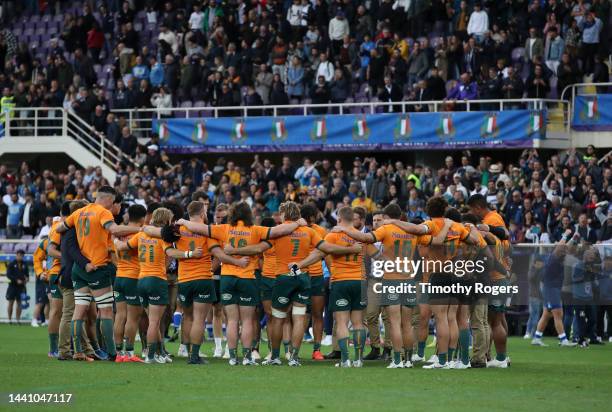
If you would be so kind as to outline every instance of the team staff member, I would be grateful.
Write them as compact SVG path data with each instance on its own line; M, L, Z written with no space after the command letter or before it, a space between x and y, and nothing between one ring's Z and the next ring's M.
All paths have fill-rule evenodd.
M370 340L371 350L369 354L364 357L364 360L376 360L380 359L387 360L391 357L391 347L389 338L385 339L382 355L380 349L380 333L379 320L381 314L385 332L389 334L391 329L387 313L380 304L380 299L374 291L374 285L380 280L373 276L372 267L374 260L378 260L382 259L381 252L384 250L380 241L370 246L376 248L377 253L373 253L373 257L365 256L368 293L367 306L365 310L365 320ZM382 211L373 212L372 221L374 231L383 225L384 216Z
M254 337L253 324L255 317L255 308L260 302L255 273L257 262L252 259L245 268L229 264L222 265L221 278L221 299L227 318L227 335L230 359L229 365L238 365L237 354L238 329L239 321L243 322L240 336L243 348L243 365L256 365L250 356ZM255 245L261 241L283 236L290 233L301 225L305 225L305 221L294 222L280 225L273 228L266 228L254 225L252 211L249 205L243 201L232 206L228 218L228 224L216 225L208 225L180 219L177 224L182 225L192 232L216 239L224 246L228 244L234 247L244 247L250 245Z
M114 331L117 354L116 362L143 362L140 358L134 354L134 345L135 337L142 312L138 290L138 283L140 268L138 257L138 252L135 248L118 252L115 247L117 268L114 286L116 309ZM128 208L128 225L138 229L143 226L147 213L146 207L135 204ZM121 241L127 242L137 234L134 234L118 238Z
M115 190L109 186L103 186L98 189L95 202L71 214L63 223L57 227L57 231L62 233L73 227L76 229L78 244L82 254L97 268L89 273L74 265L72 276L75 289L75 312L73 318L72 330L75 347L74 360L91 361L84 353L80 344L83 324L92 299L96 302L101 323L101 330L111 360L115 360L116 352L114 340L113 321L113 296L111 278L114 267L111 263L108 251L109 235L120 236L136 233L141 229L128 226L120 226L115 223L111 211L116 194Z
M186 343L190 354L188 364L205 364L199 355L203 337L205 320L216 298L215 286L212 276L212 255L223 263L231 264L244 268L250 263L248 257L237 259L227 255L221 250L217 241L188 230L184 225L179 228L180 238L175 244L176 248L183 252L202 250L203 254L200 258L184 259L179 262L178 273L178 294L184 315L182 327L185 329ZM206 208L204 203L199 201L192 201L187 208L190 221L203 224L206 220Z
M26 284L29 280L29 269L27 264L24 260L24 250L17 250L15 260L11 262L8 266L6 275L9 281L9 283L6 294L6 298L8 302L8 315L9 323L12 323L12 318L14 303L17 302L17 305L15 309L16 320L18 324L21 319L21 314L22 310L21 305L21 297L22 293L26 293Z

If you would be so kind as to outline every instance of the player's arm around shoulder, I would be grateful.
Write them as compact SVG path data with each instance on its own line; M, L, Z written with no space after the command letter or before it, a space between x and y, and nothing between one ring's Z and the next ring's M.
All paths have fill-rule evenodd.
M247 256L243 256L239 258L236 258L226 253L222 250L220 246L216 245L211 248L210 252L219 262L234 265L239 267L244 268L249 265L250 258Z
M223 251L228 255L236 255L249 256L261 254L272 247L271 241L262 241L256 244L239 247L233 247L229 243L225 245Z
M277 226L268 229L268 234L267 239L273 239L291 234L294 231L299 227L307 226L307 222L301 218L294 222L287 222Z
M363 252L363 244L359 242L352 245L346 246L339 245L338 243L339 233L331 233L326 236L324 240L320 241L316 248L317 249L325 254L340 255L357 254Z
M353 228L348 228L341 226L336 226L331 230L330 234L337 233L343 233L355 240L361 243L375 243L377 240L375 234L372 232L364 233Z

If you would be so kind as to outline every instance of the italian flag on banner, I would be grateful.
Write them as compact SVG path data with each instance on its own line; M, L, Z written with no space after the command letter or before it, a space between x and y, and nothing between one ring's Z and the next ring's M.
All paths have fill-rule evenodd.
M543 119L541 113L534 113L532 119L532 129L534 132L539 131L542 129L543 125Z
M316 137L318 137L319 138L324 136L326 132L326 124L325 119L321 119L316 121Z
M497 127L497 125L496 116L489 116L487 121L487 125L486 132L489 134L493 133Z
M275 133L277 138L281 138L285 133L286 131L284 122L280 121L276 121L275 124Z
M158 130L158 134L161 140L162 139L167 139L169 136L169 130L167 124L168 123L162 122L159 125Z
M597 105L597 99L593 99L593 100L587 102L587 114L588 118L594 118L597 113L598 108Z
M357 135L360 136L365 136L368 126L366 123L365 118L361 119L358 119L357 122L356 126L357 130Z
M195 127L195 135L198 141L199 140L203 140L205 137L206 132L205 128L204 123L200 122L198 122Z
M409 117L405 117L400 120L400 135L407 135L409 131L410 127Z
M238 122L237 124L236 122L235 128L236 138L240 139L244 137L245 135L245 127L244 122Z
M453 128L452 119L451 117L443 117L441 120L441 129L445 135L447 135L451 133Z

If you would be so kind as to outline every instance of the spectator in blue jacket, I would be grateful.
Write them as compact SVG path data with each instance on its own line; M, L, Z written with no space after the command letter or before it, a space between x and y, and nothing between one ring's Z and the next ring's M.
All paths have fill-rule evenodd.
M151 57L149 61L151 69L149 75L149 81L153 87L158 87L162 85L164 81L164 69L162 64L158 62L156 57Z
M139 80L145 79L149 79L150 75L149 67L145 64L144 65L142 57L139 54L136 58L136 64L132 69L132 75Z
M301 60L298 56L294 56L293 58L287 74L287 93L291 99L298 99L300 102L304 95L304 69Z
M8 205L7 228L7 238L20 238L22 229L21 226L21 220L23 213L24 208L24 204L20 201L17 193L13 193L11 196L11 201Z
M558 70L565 47L565 43L563 39L558 35L557 28L553 26L550 29L548 33L549 38L546 44L544 56L546 66L556 75Z

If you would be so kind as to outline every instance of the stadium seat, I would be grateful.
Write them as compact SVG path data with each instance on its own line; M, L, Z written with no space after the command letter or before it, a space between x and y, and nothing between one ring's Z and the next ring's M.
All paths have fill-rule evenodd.
M522 47L518 47L514 49L513 49L511 54L513 63L514 62L517 62L523 59L524 55L524 48Z
M12 243L6 243L1 245L0 250L5 253L12 253L14 249L14 244Z

